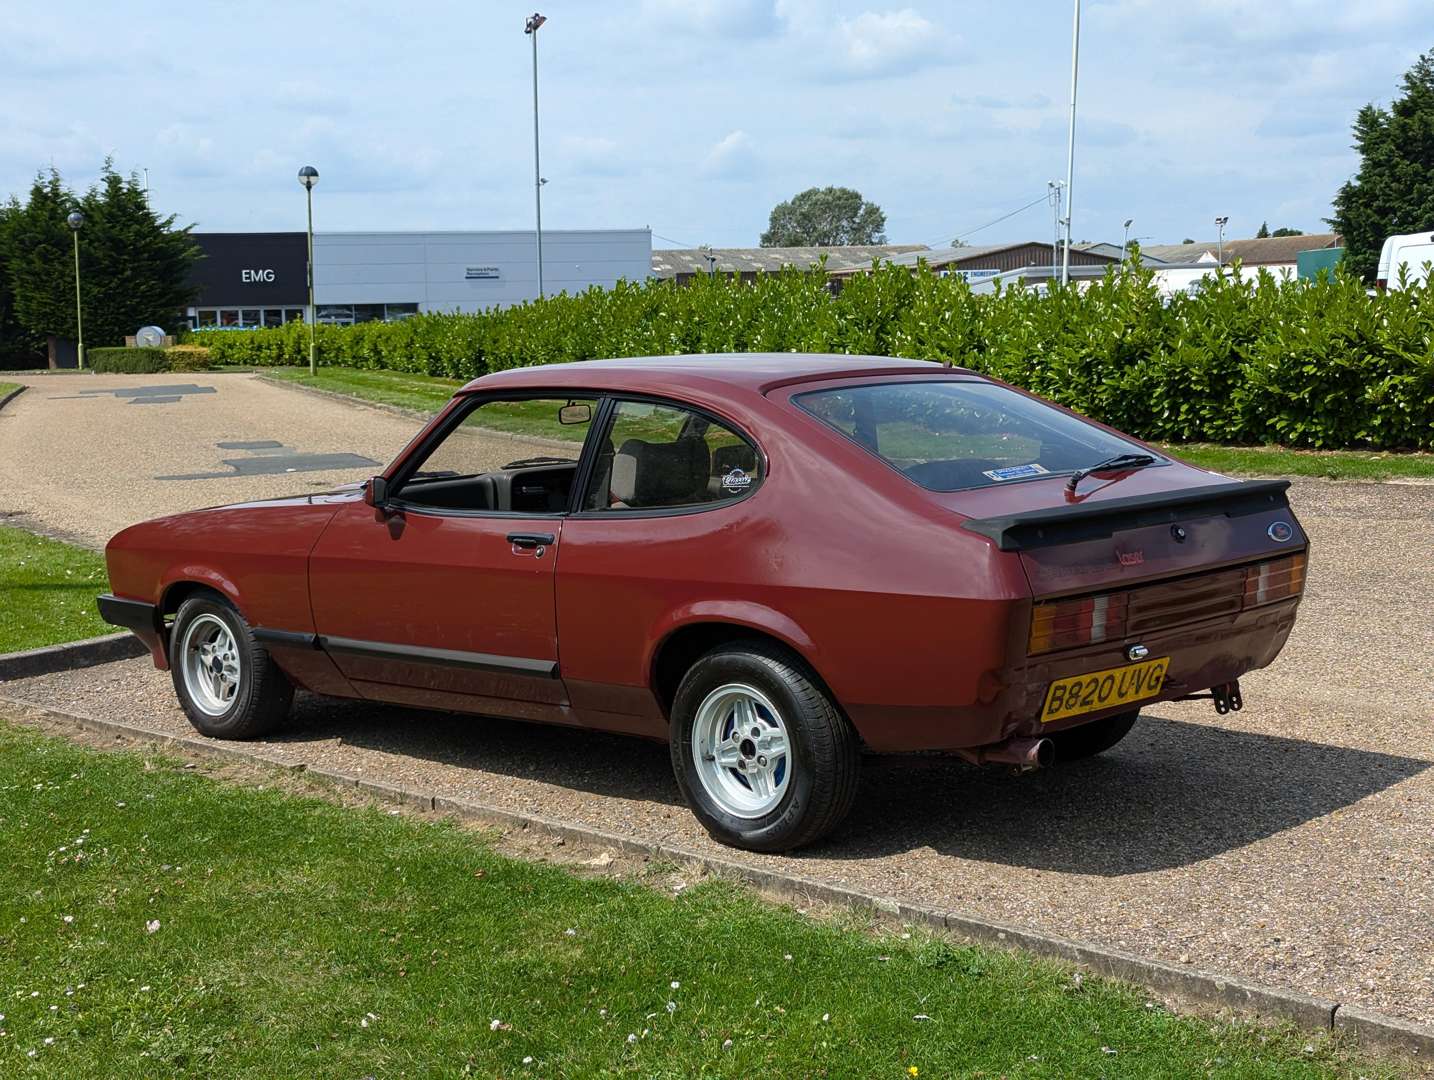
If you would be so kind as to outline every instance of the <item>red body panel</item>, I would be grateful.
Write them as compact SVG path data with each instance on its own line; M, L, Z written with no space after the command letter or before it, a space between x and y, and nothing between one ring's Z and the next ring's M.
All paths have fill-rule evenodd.
M310 565L314 628L325 637L558 662L554 601L555 544L541 555L514 548L505 536L527 525L511 518L450 517L412 512L388 517L358 500L341 507L313 549ZM561 680L470 668L437 666L395 658L335 652L336 664L364 696L391 700L398 696L388 688L401 687L444 695L442 706L452 708L454 695L483 699L467 703L473 711L514 711L499 701L529 703L521 711L524 718L562 720L565 699ZM557 537L561 521L551 521L552 532Z
M948 494L928 492L791 402L791 395L840 380L976 378L958 369L881 358L753 356L591 362L502 372L476 381L461 393L553 390L659 395L707 410L751 437L765 460L765 478L747 497L692 512L631 514L594 512L555 516L413 513L386 519L354 491L197 512L132 527L113 538L108 550L112 585L119 596L163 605L174 583L199 583L228 595L251 624L297 638L272 647L274 658L302 684L318 691L666 737L667 722L655 675L662 648L685 628L713 623L773 638L799 653L824 681L870 747L880 750L968 748L1039 731L1040 698L1051 679L1124 663L1124 639L1028 659L1025 649L1033 599L1116 588L1289 553L1306 546L1301 532L1281 546L1266 534L1271 514L1191 519L1183 544L1163 525L1132 529L1103 538L1018 553L961 527L965 521L1057 506L1067 501L1061 476ZM1292 626L1297 599L1147 634L1141 643L1172 660L1166 697L1221 684L1274 659ZM1091 502L1227 483L1224 478L1178 463L1087 479L1078 501ZM541 557L506 540L514 530L554 535ZM556 663L556 674L502 668L509 659L532 667ZM384 473L391 478L422 440L417 438ZM389 646L414 649L412 657L383 652Z

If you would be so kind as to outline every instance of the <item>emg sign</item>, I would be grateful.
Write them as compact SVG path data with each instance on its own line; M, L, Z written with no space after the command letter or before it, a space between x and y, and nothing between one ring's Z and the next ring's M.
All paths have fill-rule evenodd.
M271 268L256 269L244 268L241 272L241 281L246 284L273 284L276 279L275 271Z

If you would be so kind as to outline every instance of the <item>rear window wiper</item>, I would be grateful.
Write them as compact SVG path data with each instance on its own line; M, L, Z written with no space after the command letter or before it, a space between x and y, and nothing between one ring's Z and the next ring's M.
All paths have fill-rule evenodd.
M1157 458L1148 454L1128 453L1113 456L1073 472L1067 482L1066 487L1068 491L1075 491L1080 481L1093 473L1115 469L1130 470L1142 468L1155 464Z

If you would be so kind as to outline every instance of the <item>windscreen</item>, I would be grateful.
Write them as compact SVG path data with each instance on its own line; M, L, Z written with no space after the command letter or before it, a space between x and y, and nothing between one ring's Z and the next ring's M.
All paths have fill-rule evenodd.
M931 491L949 491L1004 484L1051 474L1067 473L1119 454L1149 452L1142 447L1042 403L1001 386L971 381L925 381L917 382L887 382L814 391L794 397L798 405Z

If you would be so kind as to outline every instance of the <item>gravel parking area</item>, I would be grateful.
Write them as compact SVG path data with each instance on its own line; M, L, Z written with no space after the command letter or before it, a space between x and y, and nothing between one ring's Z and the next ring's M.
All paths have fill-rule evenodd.
M1310 582L1300 621L1282 659L1243 680L1246 709L1221 718L1203 701L1153 707L1128 739L1101 759L1019 777L939 758L871 759L853 817L829 842L791 857L736 856L758 865L931 906L955 909L1204 970L1300 990L1434 1025L1434 627L1426 607L1434 589L1434 487L1299 482L1291 498L1313 541ZM680 804L663 746L592 733L301 697L291 727L265 746L278 756L724 856ZM196 470L193 453L223 438L185 418L226 400L266 411L262 423L235 409L233 439L273 438L317 452L363 453L384 461L414 430L395 416L317 400L237 376L193 377L221 392L143 408L168 411L190 458L107 429L92 401L63 405L88 444L58 463L34 464L56 486L84 461L95 475L51 498L28 463L16 465L14 405L0 413L0 475L14 504L37 516L66 513L67 528L92 535L153 513L164 484L214 485L213 494L187 504L287 491L322 475L135 483L134 499L115 499L117 478ZM166 675L137 660L6 684L0 694L167 732L190 734ZM72 379L52 379L43 393L68 393ZM129 406L112 399L99 405L123 419Z
M142 520L201 507L321 491L369 477L390 461L419 430L419 423L385 411L271 384L246 373L200 373L191 374L6 376L28 388L0 412L0 518L97 548L122 528ZM552 451L546 445L494 434L493 464Z

